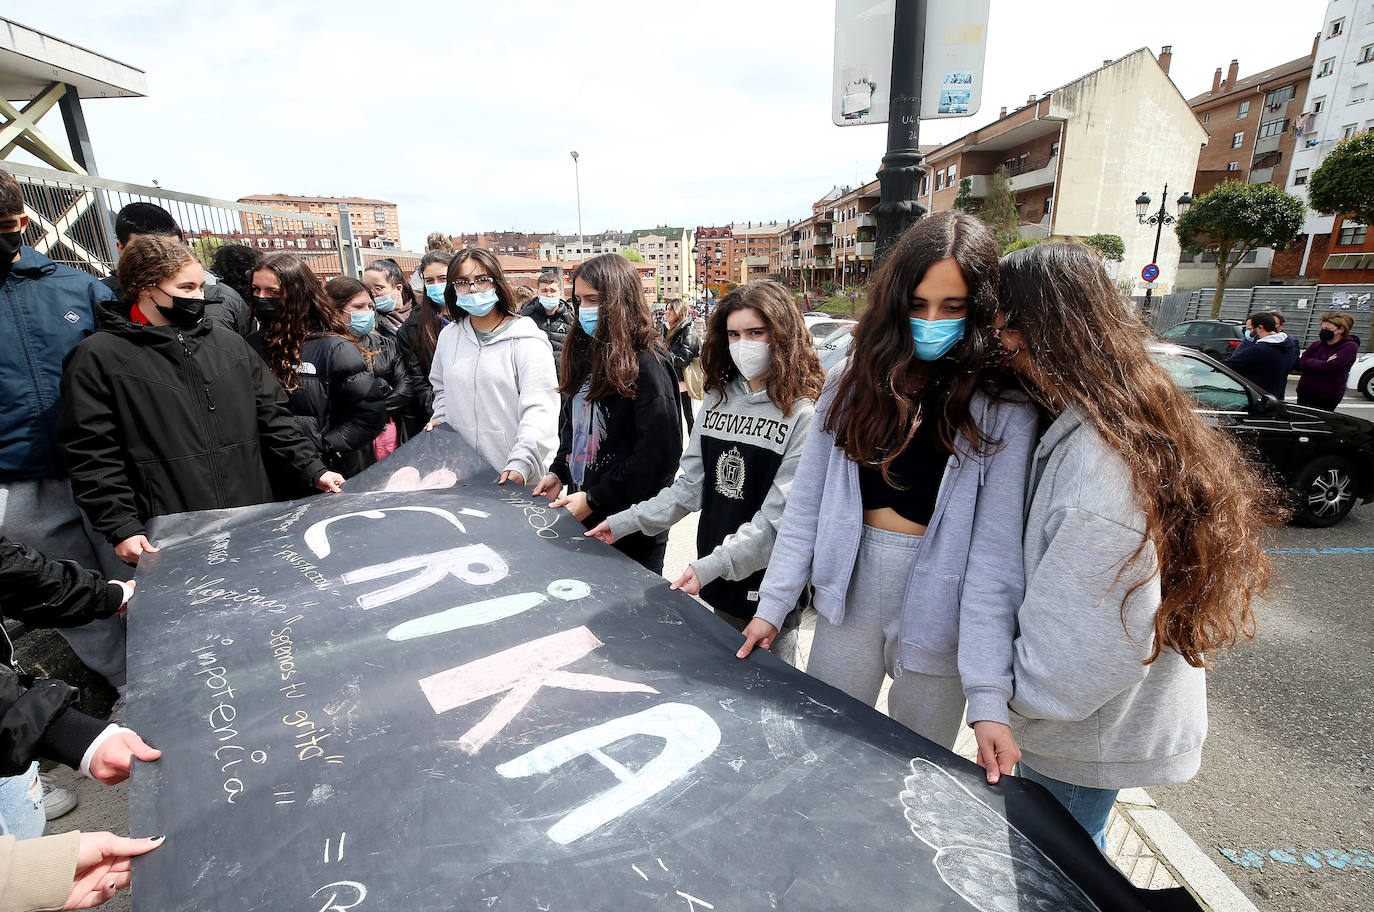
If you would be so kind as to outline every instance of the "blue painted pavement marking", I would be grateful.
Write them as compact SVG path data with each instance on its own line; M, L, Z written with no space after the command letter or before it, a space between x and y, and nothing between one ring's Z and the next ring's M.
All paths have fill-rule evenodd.
M1220 853L1229 860L1242 867L1256 870L1261 869L1266 861L1270 861L1292 866L1305 865L1315 870L1333 869L1343 871L1350 869L1374 869L1374 853L1358 850L1344 850L1330 849L1299 851L1294 848L1274 848L1266 852L1247 848L1234 849L1220 848Z
M1374 546L1368 547L1340 547L1318 548L1266 548L1264 553L1283 555L1321 555L1374 554Z

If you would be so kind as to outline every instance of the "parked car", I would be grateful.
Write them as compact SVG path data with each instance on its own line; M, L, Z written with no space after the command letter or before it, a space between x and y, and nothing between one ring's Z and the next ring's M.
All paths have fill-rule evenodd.
M1243 323L1235 321L1211 320L1192 320L1175 325L1163 331L1159 336L1165 341L1203 352L1219 360L1225 360L1245 342Z
M1192 395L1198 411L1206 420L1233 435L1262 462L1293 495L1294 523L1317 527L1333 525L1343 519L1356 503L1369 503L1374 497L1374 423L1359 418L1282 402L1207 355L1177 345L1157 343L1150 346L1151 353L1180 388Z
M804 317L805 324L813 337L813 343L819 346L826 338L842 328L856 326L856 321L848 319L838 318L833 315L822 315L818 317L808 316Z
M817 348L823 370L827 375L833 367L842 361L847 355L848 349L853 339L854 325L839 329L828 336Z
M1359 356L1350 371L1347 382L1347 388L1359 391L1365 398L1374 400L1374 351Z

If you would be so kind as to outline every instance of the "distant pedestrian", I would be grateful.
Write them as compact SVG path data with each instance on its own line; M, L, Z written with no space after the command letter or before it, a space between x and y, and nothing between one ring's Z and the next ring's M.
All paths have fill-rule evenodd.
M1023 543L1025 593L1016 616L1012 727L1023 756L1017 773L1044 785L1103 848L1106 825L1119 789L1185 782L1198 772L1207 727L1205 668L1218 651L1254 633L1253 599L1267 588L1274 564L1265 550L1269 533L1282 521L1281 498L1247 460L1232 437L1205 422L1147 350L1148 329L1110 282L1097 256L1080 244L1044 243L1001 258L1001 345L1034 401L1052 418L1035 451Z
M645 300L639 274L623 256L613 253L593 257L580 264L573 276L573 301L579 320L564 350L560 373L561 408L558 451L550 471L540 482L533 493L555 498L554 507L564 507L589 530L605 518L655 494L672 481L683 448L675 376ZM614 547L655 573L662 573L667 543L667 531L651 535L634 534L615 542ZM569 493L558 497L565 484Z
M1358 355L1359 339L1351 335L1353 320L1347 313L1327 312L1321 317L1319 339L1306 349L1298 361L1298 369L1301 374L1297 387L1297 404L1329 411L1333 411L1343 398L1350 370Z
M560 364L562 352L577 317L570 302L562 299L562 279L558 272L550 270L543 273L538 277L536 298L527 303L520 311L522 315L530 318L546 335L552 347L556 366Z
M1227 366L1253 382L1262 389L1281 400L1286 390L1289 357L1283 346L1288 337L1277 329L1277 321L1271 312L1252 313L1247 319L1247 335L1252 343L1237 350L1227 361Z
M664 315L664 340L670 354L679 392L678 396L688 435L692 433L694 420L693 411L693 401L688 392L684 373L689 365L700 356L700 343L683 301L679 299L668 300Z

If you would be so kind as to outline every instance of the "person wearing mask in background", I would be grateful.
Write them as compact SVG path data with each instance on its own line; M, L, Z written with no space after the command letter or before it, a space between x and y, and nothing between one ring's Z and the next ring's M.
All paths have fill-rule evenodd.
M115 218L116 248L120 254L134 238L150 236L171 237L185 243L184 234L171 215L161 207L149 202L134 202L123 207ZM205 289L205 317L210 320L242 336L246 336L252 329L252 314L246 302L232 286L207 282ZM123 300L117 270L102 280L117 299Z
M573 303L578 313L578 325L568 340L560 370L560 391L563 395L559 427L559 449L550 472L539 482L534 494L555 498L553 507L564 507L589 530L606 518L650 497L671 483L682 449L676 379L644 296L639 274L624 257L611 252L581 262L573 277ZM617 540L613 546L655 574L663 571L668 532L633 534ZM562 485L570 487L566 496L558 497Z
M444 294L447 283L448 267L454 255L449 251L432 251L425 254L418 268L423 282L421 295L407 320L397 332L398 344L411 374L412 404L408 418L413 436L428 423L433 411L433 391L430 385L430 378L438 335L447 322Z
M377 330L378 319L371 292L363 283L349 277L331 278L326 284L326 291L336 307L349 322L349 333L364 352L373 375L382 386L386 404L388 419L384 429L372 443L370 452L364 450L365 462L369 465L386 457L407 439L402 420L411 400L410 375L400 355L395 338Z
M431 233L426 237L425 253L437 252L452 253L453 247L451 238L443 232L436 231ZM424 294L426 285L423 269L424 265L423 261L412 272L410 285L415 294L419 296Z
M127 579L133 575L99 534L89 528L76 504L58 440L58 418L62 409L60 385L64 359L72 348L96 329L98 307L113 297L109 289L88 273L58 264L20 242L28 222L20 185L8 172L0 171L0 338L0 394L5 405L0 411L0 533L55 557L74 560L86 567L99 567L107 578ZM124 618L112 617L61 632L79 658L124 695L126 671ZM74 804L69 796L60 803Z
M725 294L712 317L703 354L706 370L703 413L681 459L681 472L669 487L598 524L589 534L610 544L631 533L659 533L698 509L697 557L671 586L701 598L740 632L754 616L760 587L825 376L791 292L775 281L754 281ZM796 631L801 611L792 611L770 649L787 663L796 664Z
M373 262L363 271L362 282L371 293L377 316L377 330L385 335L395 338L399 330L409 317L416 302L416 295L405 278L398 264L393 259L383 258Z
M251 311L251 275L263 257L262 253L255 248L240 244L224 244L215 249L210 269L219 279L219 283L230 288L237 293L248 309L248 323L255 329L256 324Z
M965 718L975 733L978 760L990 783L1011 772L1018 755L1006 702L1012 697L1012 644L1024 583L1019 555L1027 480L1037 429L1037 412L1002 370L993 330L997 304L998 246L983 222L963 212L944 211L922 219L906 231L869 283L869 305L857 324L849 360L832 376L819 402L752 619L737 657L774 640L809 579L814 585L818 622L806 671L872 707L889 676L888 713L892 718L933 742L952 750Z
M480 248L468 248L452 255L444 293L449 321L439 335L430 381L434 393L433 413L426 430L446 421L498 472L500 485L510 481L527 487L545 474L558 443L559 401L551 347L545 335L529 320L517 314L513 294L495 254Z
M688 435L692 433L694 421L693 402L687 390L684 371L700 354L699 339L694 330L686 304L680 299L672 299L667 304L664 315L664 340L671 357L673 369L677 378L678 396Z
M556 365L561 365L562 351L576 318L572 304L561 299L562 279L556 271L546 271L539 276L536 289L537 296L523 307L521 314L533 320L536 326L545 333L551 345Z
M1283 347L1289 337L1277 330L1277 322L1271 312L1252 313L1246 320L1246 337L1253 343L1240 348L1226 361L1228 366L1266 391L1282 401L1286 388L1289 358Z
M1029 395L1051 419L1035 450L1021 547L1026 583L1016 616L1012 729L1023 754L1017 773L1044 785L1104 850L1105 831L1118 789L1187 782L1199 769L1207 725L1206 669L1219 651L1254 633L1252 603L1269 585L1274 566L1265 544L1284 518L1283 497L1257 472L1233 437L1208 424L1148 351L1149 329L1114 287L1097 254L1083 244L1052 242L1016 251L1000 259L999 341Z
M266 257L252 276L255 309L273 314L249 340L287 393L292 410L306 435L317 444L326 466L347 478L362 470L370 461L371 445L387 424L385 393L369 369L363 349L349 334L349 319L335 308L322 283L304 262L292 254L277 254Z
M1354 321L1347 313L1327 312L1320 319L1319 337L1299 358L1298 369L1301 374L1296 390L1298 404L1333 412L1344 396L1349 372L1358 354L1359 338L1351 335Z
M310 490L337 491L342 478L323 465L316 445L303 434L289 409L283 389L243 338L204 319L203 269L184 245L170 238L146 235L131 242L120 258L119 273L126 301L102 307L100 329L72 350L62 381L64 407L59 429L77 503L126 563L137 564L142 553L158 550L148 539L148 521L158 515L251 505L275 500L268 473L292 479L289 496L301 496Z
M129 729L82 714L74 706L79 691L60 681L26 675L16 665L8 636L0 639L0 777L0 824L0 834L28 838L43 835L46 809L37 796L37 759L57 761L108 785L127 779L133 757L149 763L161 755ZM124 612L135 585L109 580L96 571L84 569L72 561L53 561L24 545L0 536L0 614L34 628L71 627Z

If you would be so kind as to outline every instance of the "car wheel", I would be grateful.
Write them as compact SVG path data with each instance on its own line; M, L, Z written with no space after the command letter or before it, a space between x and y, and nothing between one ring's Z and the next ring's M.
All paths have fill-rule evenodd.
M1374 400L1374 367L1370 367L1363 375L1358 384L1358 389L1367 399Z
M1325 527L1337 523L1349 513L1355 502L1355 480L1351 464L1341 457L1329 456L1315 459L1299 472L1294 489L1296 500L1294 522L1300 525L1312 527Z

